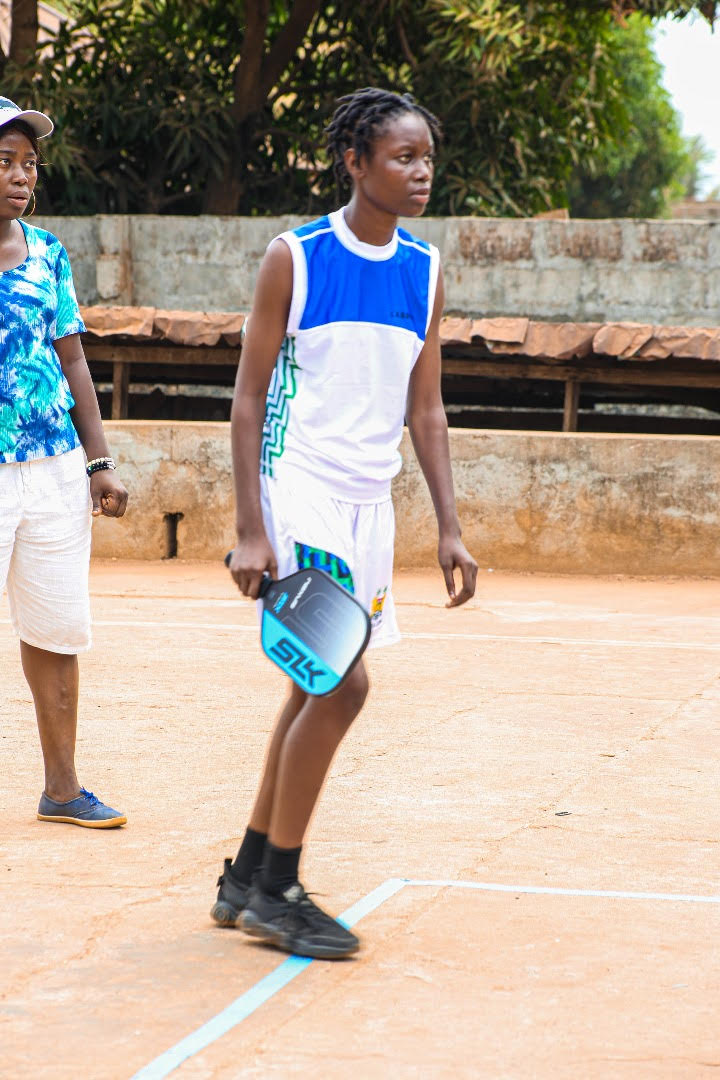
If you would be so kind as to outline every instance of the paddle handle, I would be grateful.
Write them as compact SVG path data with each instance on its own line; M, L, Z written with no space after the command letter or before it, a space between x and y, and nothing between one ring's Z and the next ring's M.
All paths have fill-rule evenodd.
M273 580L269 573L264 572L259 591L259 598L262 598L267 593L273 582ZM233 552L231 551L225 555L224 562L225 566L229 568Z

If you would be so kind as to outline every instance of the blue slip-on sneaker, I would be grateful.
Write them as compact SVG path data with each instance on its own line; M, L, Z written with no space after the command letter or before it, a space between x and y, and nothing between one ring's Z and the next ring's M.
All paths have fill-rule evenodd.
M38 820L66 823L97 829L110 828L124 825L127 820L126 816L101 802L93 793L81 788L81 795L67 802L56 802L43 793L40 800L37 816Z

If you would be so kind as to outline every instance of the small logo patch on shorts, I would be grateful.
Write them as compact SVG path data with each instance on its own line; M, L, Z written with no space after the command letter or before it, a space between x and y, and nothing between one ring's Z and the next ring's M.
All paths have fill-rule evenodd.
M383 614L383 609L388 589L386 586L378 590L372 601L370 613L371 622L373 627L377 626L381 623Z

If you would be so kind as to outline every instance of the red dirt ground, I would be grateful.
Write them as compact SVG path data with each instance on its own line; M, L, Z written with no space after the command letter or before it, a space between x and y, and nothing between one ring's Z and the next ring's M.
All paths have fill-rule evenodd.
M409 885L359 922L363 949L355 961L314 964L252 1015L176 1069L178 1080L281 1077L424 1078L692 1078L716 1075L720 1064L719 903L586 895L593 890L712 896L720 895L717 727L720 698L720 582L531 577L483 573L473 605L446 612L440 573L399 573L395 584L404 642L369 655L374 692L338 755L304 857L303 877L331 911L341 912L391 877L511 885L509 892ZM253 606L239 600L223 568L210 564L106 562L92 564L96 647L84 658L78 763L82 782L129 815L127 828L103 833L34 820L42 773L34 719L4 601L0 607L0 722L5 778L0 795L0 957L0 1075L15 1080L127 1080L280 966L284 956L212 925L208 915L223 857L233 853L246 818L282 681L259 651ZM526 887L569 888L584 895L523 893Z

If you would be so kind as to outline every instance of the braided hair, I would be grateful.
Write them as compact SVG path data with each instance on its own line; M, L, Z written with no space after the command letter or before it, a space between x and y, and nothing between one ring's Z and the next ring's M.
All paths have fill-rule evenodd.
M325 132L327 139L327 149L331 159L336 180L340 189L350 185L351 180L344 161L345 150L352 148L358 157L370 158L374 141L390 118L402 113L416 113L424 119L436 144L442 140L442 129L439 120L429 111L417 103L410 93L401 94L373 87L367 87L338 98L338 105Z

